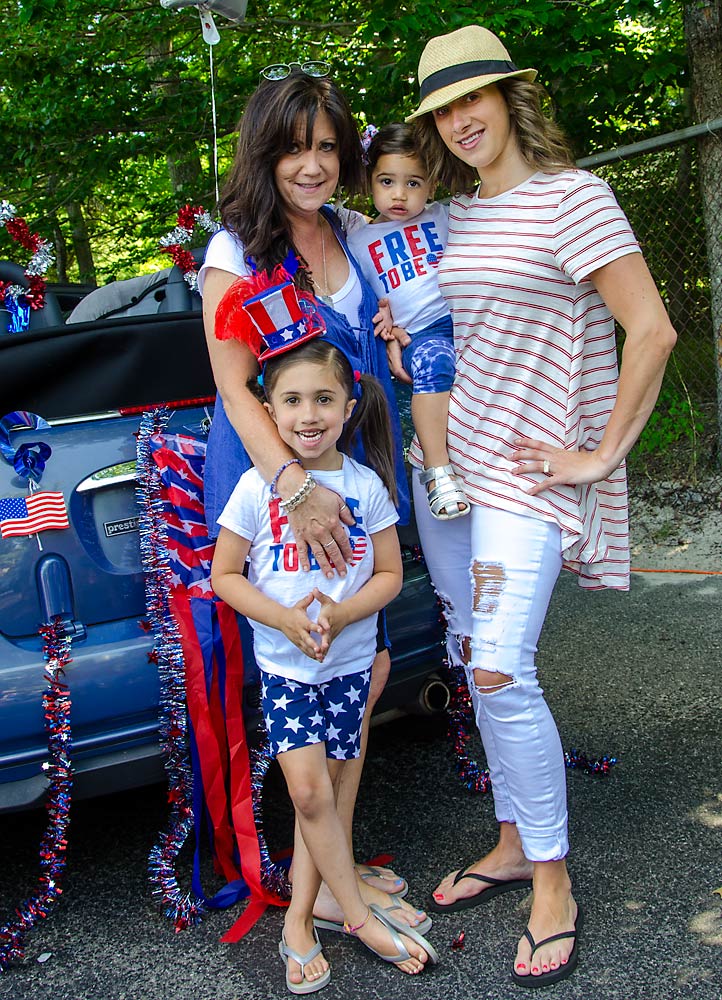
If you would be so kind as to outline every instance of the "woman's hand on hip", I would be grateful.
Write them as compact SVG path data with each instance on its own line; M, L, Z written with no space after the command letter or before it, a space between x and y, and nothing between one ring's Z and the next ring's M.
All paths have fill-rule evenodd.
M292 513L286 515L296 541L301 568L305 571L310 570L309 548L326 578L332 579L335 571L340 576L346 576L346 563L351 561L352 550L346 526L355 524L354 517L343 499L333 490L318 485Z
M603 462L596 451L559 449L545 442L529 438L519 438L514 441L515 449L510 457L518 464L510 471L518 475L541 474L543 478L526 491L528 495L536 495L547 489L557 485L578 485L599 482L609 477L614 468L607 463Z

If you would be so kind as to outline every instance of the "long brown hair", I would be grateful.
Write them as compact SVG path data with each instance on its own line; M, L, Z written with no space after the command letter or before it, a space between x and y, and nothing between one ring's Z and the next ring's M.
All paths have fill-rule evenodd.
M508 78L495 83L505 100L513 132L518 143L520 152L526 163L535 170L547 173L557 173L575 166L574 159L566 137L557 124L543 112L547 94L539 84L518 78ZM469 193L480 183L476 171L453 154L441 139L432 112L419 118L417 126L420 153L427 164L434 180L444 185L452 194Z
M363 177L360 138L347 102L333 81L326 77L316 79L296 70L280 82L263 80L249 100L238 127L239 134L236 154L220 200L220 211L224 227L238 237L243 244L246 260L251 256L259 270L272 271L273 267L283 262L291 249L296 251L291 238L291 230L285 208L276 186L274 174L277 163L297 142L299 130L305 130L306 149L311 147L314 124L319 112L325 112L333 124L338 144L341 186L351 195L361 191ZM299 274L301 284L304 272L302 268Z
M357 401L338 442L338 449L351 456L357 439L361 441L365 456L365 461L379 476L386 487L394 503L398 503L394 458L395 451L387 400L382 385L373 375L360 374L360 396L355 392L356 374L344 353L333 343L316 338L270 360L265 364L263 372L263 393L269 401L280 373L287 365L303 361L329 367L345 390L348 400L357 397Z

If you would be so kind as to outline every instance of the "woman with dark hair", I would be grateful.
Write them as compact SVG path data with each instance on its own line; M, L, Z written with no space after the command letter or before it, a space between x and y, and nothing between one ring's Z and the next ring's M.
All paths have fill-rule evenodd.
M433 894L430 910L449 913L485 903L500 893L534 885L531 912L514 961L512 977L519 986L545 986L567 977L577 964L581 915L567 871L568 838L564 759L559 735L536 675L535 651L553 588L562 565L577 572L582 587L629 589L629 564L625 458L652 411L676 337L630 227L607 184L575 166L560 131L543 115L535 69L516 67L499 38L475 24L429 40L419 61L420 107L406 120L417 120L423 152L439 180L451 190L448 243L438 271L439 286L452 311L457 371L450 395L447 438L450 460L471 504L471 516L439 524L428 515L422 501L415 508L424 554L447 619L449 657L465 672L492 779L499 840L471 864L446 876ZM617 371L615 319L625 331L621 371ZM418 469L422 454L414 442L409 459ZM414 495L424 497L415 470Z
M212 537L218 535L217 521L241 475L253 465L280 499L297 544L299 563L306 572L313 558L328 578L346 575L346 562L353 558L347 529L355 520L341 497L306 474L290 448L282 440L268 412L247 385L259 374L258 360L247 345L235 339L219 340L216 335L216 309L226 290L241 276L284 268L298 287L316 295L318 311L328 331L340 330L354 339L364 371L377 377L386 392L395 443L397 507L401 524L409 519L409 497L403 462L400 424L383 341L373 335L379 303L346 248L345 233L365 220L356 213L328 206L340 183L351 195L360 188L362 173L360 140L349 107L329 75L327 63L308 63L268 67L247 105L239 126L239 139L234 164L221 200L222 229L211 240L198 276L208 347L218 393L208 444L205 477L206 516ZM410 926L424 934L432 922L404 901L407 885L390 870L356 866L363 900L382 908L399 933ZM345 769L337 803L351 845L353 812L364 758L369 714L385 683L391 665L382 623L363 728L361 756ZM344 919L335 900L323 887L314 914L342 932ZM303 956L314 943L308 929L288 929L289 945ZM301 982L300 968L290 968L291 981Z

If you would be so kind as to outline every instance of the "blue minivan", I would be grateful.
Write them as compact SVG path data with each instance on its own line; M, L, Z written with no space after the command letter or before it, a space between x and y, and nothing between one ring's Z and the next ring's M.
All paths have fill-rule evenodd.
M42 765L48 756L42 702L45 681L41 624L59 614L72 641L72 660L65 671L72 701L72 755L75 797L91 796L155 782L164 776L158 741L158 677L151 653L155 641L147 628L136 497L136 444L142 413L164 402L173 411L166 431L205 439L212 417L213 381L205 347L199 298L191 293L178 267L148 278L119 284L126 300L118 304L118 291L49 288L45 308L32 314L30 328L24 333L5 333L0 312L0 417L20 410L43 418L42 430L7 426L4 432L12 449L41 442L50 447L39 488L64 494L70 527L33 536L0 538L0 813L41 805L47 787ZM438 674L443 650L439 610L411 527L400 529L404 557L404 587L388 614L392 643L392 674L376 712L407 710L432 711L445 707L449 693ZM27 484L8 461L0 461L0 498L26 497Z

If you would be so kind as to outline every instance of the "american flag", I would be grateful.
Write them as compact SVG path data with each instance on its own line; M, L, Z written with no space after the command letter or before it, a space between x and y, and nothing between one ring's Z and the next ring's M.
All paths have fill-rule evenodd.
M64 497L61 492L45 491L37 491L23 497L0 498L0 534L3 538L32 535L44 530L70 528Z
M352 545L353 553L351 561L351 565L356 565L362 561L367 549L367 540L366 536L359 536L352 539Z

